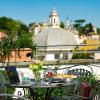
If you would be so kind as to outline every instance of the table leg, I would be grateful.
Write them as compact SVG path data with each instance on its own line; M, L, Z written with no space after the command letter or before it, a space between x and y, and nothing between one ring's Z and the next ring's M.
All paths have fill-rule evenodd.
M36 100L35 97L34 89L33 88L29 88L30 92L30 97L32 97L32 100Z
M51 88L47 88L47 90L45 96L45 100L50 100L51 93L53 89Z

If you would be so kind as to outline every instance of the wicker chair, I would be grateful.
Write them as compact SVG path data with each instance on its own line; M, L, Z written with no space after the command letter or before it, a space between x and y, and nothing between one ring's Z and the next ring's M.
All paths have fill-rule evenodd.
M65 94L67 95L63 97L63 100L81 100L78 98L78 96L80 93L79 94L80 90L79 92L81 82L80 79L84 79L86 77L90 77L92 75L93 71L91 67L90 66L80 65L76 65L71 67L70 67L64 72L67 74L72 74L77 75L77 79L79 84L78 85L74 90L73 94L72 92L71 94L69 91ZM72 88L71 90L72 86L70 89L71 92ZM87 98L86 100L88 100ZM90 94L91 96L91 93ZM80 95L80 97L81 97L81 96ZM84 98L85 98L85 97L84 96ZM69 98L70 99L68 99L68 98Z
M6 93L6 83L4 75L0 72L0 100L28 100L26 98L18 96L14 96L16 95Z
M96 85L95 83L95 87L93 91L93 95L91 96L91 100L100 100L100 80L97 80Z
M76 65L74 66L70 67L64 72L68 74L73 74L78 76L76 77L82 77L80 76L84 77L89 76L93 74L93 70L92 69L89 65Z
M73 98L72 99L68 99L64 98L66 99L63 98L63 100L100 100L100 80L97 80L94 88L92 88L89 96L87 97L79 95L76 95L70 94Z
M79 94L69 94L71 93L67 94L65 94L67 95L62 98L60 97L56 97L53 99L50 100L100 100L100 80L97 80L95 86L96 87L91 88L91 91L89 96L87 97L83 96Z

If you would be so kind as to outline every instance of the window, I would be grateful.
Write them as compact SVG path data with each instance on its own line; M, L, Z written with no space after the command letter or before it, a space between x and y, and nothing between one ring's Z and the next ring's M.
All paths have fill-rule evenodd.
M61 54L55 54L55 59L59 59L60 55Z

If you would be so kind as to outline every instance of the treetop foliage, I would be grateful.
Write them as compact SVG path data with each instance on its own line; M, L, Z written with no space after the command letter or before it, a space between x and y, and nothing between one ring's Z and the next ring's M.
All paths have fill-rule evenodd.
M4 17L0 17L0 30L4 31L2 30L8 31L9 34L13 34L18 32L19 33L23 31L28 32L28 27L26 25L19 21L13 20L12 18Z
M32 49L32 53L33 52L35 48L34 46L35 44L33 42L32 38L32 34L28 32L28 27L23 23L19 21L13 20L12 18L4 17L0 17L0 31L5 33L7 35L2 39L0 41L0 56L2 56L2 58L8 57L8 60L10 55L10 54L13 49L16 49L20 50L20 48L30 48Z
M87 21L85 19L78 19L78 20L75 20L75 24L74 25L78 31L79 33L79 35L82 35L82 34L88 35L91 34L91 32L94 32L92 23L84 24ZM84 25L83 25L84 24Z
M61 20L60 27L61 28L63 28L64 30L65 26L64 24Z

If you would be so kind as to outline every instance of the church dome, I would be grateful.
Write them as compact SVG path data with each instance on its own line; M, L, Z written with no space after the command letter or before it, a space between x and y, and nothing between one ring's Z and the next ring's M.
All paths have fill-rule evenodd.
M47 29L46 29L37 34L35 38L36 45L41 47L43 46L44 47L45 45L45 49L48 51L51 50L49 51L56 50L72 50L76 47L74 46L67 46L70 45L77 45L77 42L74 37L73 33L66 31L60 28L49 28ZM40 48L42 49L44 48Z

